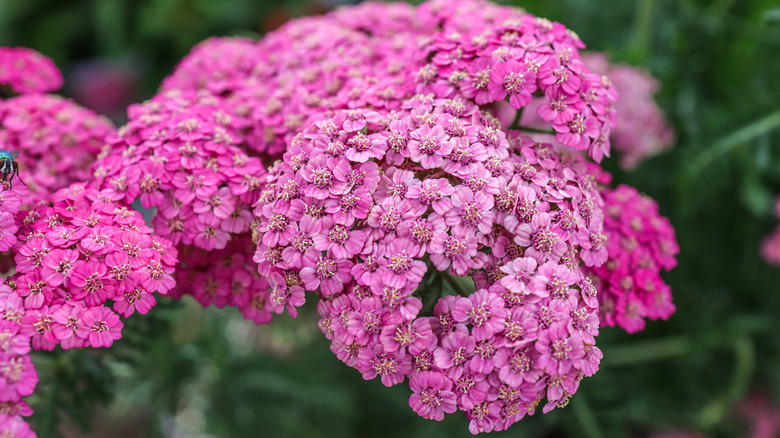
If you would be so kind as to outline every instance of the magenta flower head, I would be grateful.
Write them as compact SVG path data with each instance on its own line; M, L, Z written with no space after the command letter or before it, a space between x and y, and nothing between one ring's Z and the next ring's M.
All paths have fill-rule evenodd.
M0 47L0 85L6 85L19 94L27 94L49 92L54 91L62 87L63 81L62 74L51 59L31 49L22 47Z
M676 255L679 251L673 228L667 219L659 214L658 205L650 198L641 194L633 187L621 185L614 189L601 189L605 204L605 217L604 228L608 260L602 266L590 268L590 275L595 278L599 295L601 324L609 326L618 325L630 333L642 330L645 325L644 319L666 319L675 312L670 288L660 277L661 270L670 270L677 265Z
M85 340L87 345L94 347L110 347L114 341L121 337L121 330L124 324L119 320L119 316L110 309L106 307L100 307L94 306L83 312L80 316L80 320L79 327L76 331L76 335L80 338Z
M182 59L172 74L163 81L162 87L163 91L177 90L189 92L196 92L205 90L216 95L222 95L231 94L244 87L244 83L259 64L263 55L257 48L258 42L250 39L237 37L227 38L212 37L196 45L187 56Z
M107 137L116 131L108 119L77 105L71 101L55 95L31 94L0 101L0 149L19 151L19 176L29 190L30 194L25 196L25 204L33 204L40 200L47 200L52 193L73 183L89 180L89 167L105 143Z
M167 240L153 236L139 212L128 209L124 202L111 200L111 195L84 184L74 184L53 194L49 203L41 203L27 214L15 250L17 273L12 276L16 294L23 299L22 309L27 313L22 320L22 329L33 337L33 348L51 349L61 342L64 349L89 345L96 347L108 346L119 337L122 325L115 311L126 317L137 311L144 314L155 304L152 293L166 294L174 285L173 273L177 252Z
M223 97L235 116L236 130L243 148L264 155L279 156L301 129L330 109L377 108L396 109L403 98L414 94L416 86L410 76L422 65L417 61L422 59L417 38L433 31L435 24L420 21L414 8L405 4L377 5L370 4L334 12L327 17L315 17L291 21L257 42L241 38L211 38L196 46L163 84L163 91L205 92ZM362 150L370 143L358 137L351 145L342 145L348 154L368 157L373 153ZM371 115L360 113L362 119L350 120L348 129L360 129ZM371 32L363 31L371 23ZM412 57L416 63L408 65Z
M303 303L296 301L298 297L302 298L303 289L299 287L301 294L282 297L281 307L275 307L272 301L272 292L269 286L269 279L258 274L256 266L251 259L252 255L246 250L253 245L250 234L245 233L231 240L224 249L208 251L186 246L178 256L187 269L177 269L176 274L176 287L170 291L173 298L180 298L184 295L192 295L194 299L204 307L211 305L220 308L226 306L237 307L246 318L252 320L257 324L271 323L273 313L282 313L289 301L300 307ZM296 280L291 276L282 280L293 287Z
M615 89L589 72L578 58L582 43L562 26L515 10L479 1L464 0L455 2L431 1L420 6L367 4L321 17L292 22L257 44L257 56L267 56L227 102L253 122L242 133L252 150L265 151L287 149L282 160L272 166L254 211L255 262L261 275L272 279L272 293L294 309L299 288L319 294L320 327L338 358L370 379L380 376L385 385L396 385L409 377L413 393L409 405L423 417L439 419L456 409L466 412L472 433L504 429L529 413L546 397L545 411L566 403L582 377L594 374L601 356L594 344L598 329L596 292L582 266L598 266L606 260L601 199L592 167L565 149L585 150L596 162L609 153L609 133L614 122ZM533 105L546 105L541 127L555 134L555 142L542 143L506 127L496 117L503 106L515 111ZM496 398L507 389L518 397ZM236 62L240 57L228 55L225 62Z
M403 109L367 122L359 131L350 130L356 111L342 111L307 127L268 174L265 189L254 210L257 272L272 279L272 294L284 298L289 310L303 303L285 297L296 297L296 287L319 294L322 327L338 357L370 379L380 376L385 385L396 385L409 378L413 393L409 406L426 418L439 419L458 408L469 414L474 432L504 428L521 417L501 409L488 396L505 384L526 395L527 412L546 395L548 409L565 403L576 388L576 381L596 371L601 354L584 355L586 349L597 351L594 338L598 331L597 302L581 267L603 262L602 256L585 257L585 251L600 252L591 242L602 233L602 201L584 160L562 151L564 147L530 142L518 131L504 132L492 126L492 118L473 105L459 100L464 107L453 113L454 101L416 96L401 104ZM446 166L457 158L452 148L431 149L440 160L426 162L415 158L419 144L430 140L432 144L491 144L494 156L502 156L507 165L495 166L488 155L475 155L467 167ZM401 129L410 142L395 151L380 146L377 158L351 157L330 148L333 143L347 144L360 137L374 138L374 144L386 145ZM449 134L439 123L455 121L463 130ZM462 277L473 277L477 289L463 282ZM395 153L407 158L398 163Z
M549 107L541 127L554 130L556 141L577 150L586 150L595 161L601 161L602 157L609 154L609 134L614 122L613 104L617 97L610 85L602 82L584 66L579 56L579 49L584 47L579 39L562 26L507 7L500 7L477 1L461 1L446 7L441 1L432 1L420 6L421 15L431 14L430 23L442 22L442 33L435 36L426 48L432 63L422 66L416 80L418 84L417 92L436 93L447 90L445 94L435 96L448 98L460 91L464 97L481 106L506 102L514 109L522 109L532 104L535 96L538 101L534 106ZM495 25L490 14L495 14L504 20L501 25ZM444 59L451 61L444 65L435 61ZM493 145L482 142L488 149ZM462 25L467 20L470 25Z
M130 120L109 143L93 167L95 182L111 199L131 203L138 198L143 208L158 208L152 223L156 233L178 246L187 245L208 251L224 249L233 236L247 232L251 218L250 207L259 195L259 178L265 171L258 159L249 157L236 146L236 136L230 129L233 118L217 97L169 92L143 104L132 106L129 111Z

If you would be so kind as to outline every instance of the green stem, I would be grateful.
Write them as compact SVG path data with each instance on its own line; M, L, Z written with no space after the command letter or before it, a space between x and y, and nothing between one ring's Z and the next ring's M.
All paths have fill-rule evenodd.
M735 131L721 139L703 152L689 165L684 177L686 183L690 183L697 178L701 171L718 159L747 142L780 126L780 109L759 120Z
M514 119L509 126L508 130L519 129L520 127L520 122L522 118L523 110L524 112L525 107L523 107L516 111L516 113Z
M37 432L42 433L52 434L56 431L58 422L58 412L60 408L59 403L59 385L55 384L46 389L49 393L46 402L46 406L40 412L36 406L38 423L39 427Z
M442 274L439 278L443 278L446 283L453 289L453 291L462 296L465 296L463 291L460 288L458 284L452 277L447 274Z
M604 349L604 357L601 363L602 366L613 366L630 365L635 363L639 363L681 355L691 351L692 341L689 337L683 336L676 336L663 339L635 342L628 345L621 345L610 348L608 347Z
M772 327L771 319L762 318L756 315L739 315L734 317L724 325L697 335L677 336L660 339L633 342L629 344L603 347L604 357L601 363L602 366L616 366L629 365L689 354L696 350L705 350L717 348L739 341L752 333L764 331Z
M735 371L733 378L726 394L729 399L733 401L741 398L749 385L755 368L755 350L753 342L751 338L743 336L736 340L733 346L736 360Z
M424 278L425 287L429 288L431 292L427 294L421 292L418 296L423 302L423 307L420 311L420 315L429 316L433 316L433 310L440 297L442 296L443 289L442 284L442 276L435 274L430 277L430 280Z
M442 273L441 275L444 279L444 280L453 290L455 292L462 296L467 296L474 292L475 288L473 282L469 277L453 276L446 273Z
M731 404L743 396L751 380L755 366L755 351L753 343L751 339L743 336L735 340L733 344L733 348L735 360L735 364L731 380L726 390L721 396L714 399L702 408L697 417L697 422L699 427L706 429L710 428L722 421Z
M526 132L537 133L555 135L555 131L552 129L547 129L537 128L525 126L518 126L513 129Z
M634 25L634 33L633 37L634 41L634 52L643 58L645 58L649 50L650 31L652 18L653 0L637 0Z
M585 437L590 438L603 438L604 436L599 427L594 416L588 406L584 394L578 393L571 402L573 411L576 418Z

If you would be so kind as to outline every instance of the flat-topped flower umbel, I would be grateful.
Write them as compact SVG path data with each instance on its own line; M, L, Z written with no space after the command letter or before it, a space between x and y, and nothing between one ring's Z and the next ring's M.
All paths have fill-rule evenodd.
M388 387L409 379L414 394L409 403L418 414L437 419L459 408L469 415L473 433L504 428L533 409L546 396L545 411L566 403L580 379L596 372L601 355L594 343L598 329L597 304L578 253L587 248L599 253L591 260L604 261L607 250L590 244L602 234L601 200L593 182L586 183L587 165L580 159L543 144L525 143L520 132L491 131L497 138L492 150L507 163L489 172L487 156L479 158L466 169L446 170L451 154L442 155L441 167L428 168L410 156L396 165L394 159L349 160L327 146L363 135L385 142L398 135L402 125L410 136L426 120L459 120L461 126L476 133L487 131L491 117L469 102L454 116L449 99L431 101L420 95L403 105L405 109L366 123L360 133L346 129L355 113L340 112L305 129L268 176L266 189L256 207L258 246L255 257L261 275L271 278L273 291L288 289L284 276L299 276L304 290L318 292L321 326L337 356L369 379L378 376ZM344 175L365 174L361 179L340 178L346 184L322 197L308 169L328 161ZM344 219L339 200L354 195L367 199L371 208ZM443 295L442 281L451 283L456 276L474 276L475 293L453 284L446 291L467 296ZM503 387L518 394L505 400L490 397ZM442 130L442 141L469 141L467 136L453 136ZM349 249L338 242L348 242L350 234L360 236ZM287 187L297 187L291 200ZM276 238L284 223L284 238ZM524 205L519 216L515 214L518 204ZM484 147L475 134L474 144ZM272 253L289 255L271 258Z

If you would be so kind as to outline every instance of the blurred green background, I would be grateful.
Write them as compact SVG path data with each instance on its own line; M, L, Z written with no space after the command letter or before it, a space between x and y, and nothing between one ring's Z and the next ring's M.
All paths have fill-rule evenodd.
M598 341L605 355L600 372L584 381L568 407L523 420L498 436L537 437L644 437L657 430L685 429L713 437L746 437L746 423L736 415L734 406L749 393L764 392L780 400L780 268L768 266L759 256L760 240L778 224L773 214L774 199L780 190L780 5L777 0L531 0L513 2L535 14L561 22L577 32L590 50L609 52L614 61L647 67L663 86L657 98L677 132L678 142L671 151L649 160L630 173L620 171L614 158L605 164L617 181L629 184L654 197L675 226L680 247L679 266L665 277L672 287L677 313L668 321L649 322L647 330L630 336L616 329L603 329ZM421 419L407 407L409 387L384 388L379 381L366 382L332 355L317 328L313 309L295 321L284 316L268 327L254 327L233 310L201 309L195 302L163 300L147 317L129 319L124 336L110 351L62 351L34 356L42 381L30 401L36 413L31 419L40 436L151 437L456 437L469 435L464 415L454 415L441 423ZM0 45L30 46L53 58L66 74L65 94L122 122L125 105L149 97L193 45L211 35L261 36L291 17L325 11L333 5L305 1L197 0L0 0Z

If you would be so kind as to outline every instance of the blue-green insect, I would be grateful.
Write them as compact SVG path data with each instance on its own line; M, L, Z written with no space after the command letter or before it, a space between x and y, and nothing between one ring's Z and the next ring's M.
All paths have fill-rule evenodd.
M7 178L10 185L15 175L24 185L24 183L18 175L18 163L16 160L19 155L19 151L9 151L0 149L0 173L2 173L2 181L4 184Z

